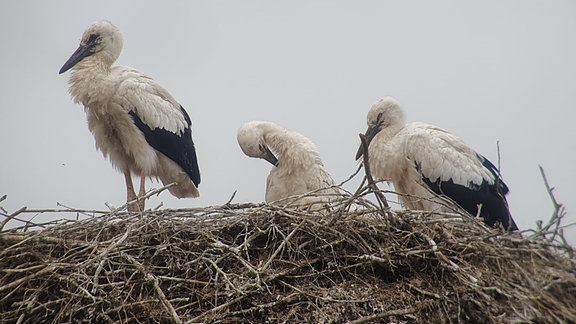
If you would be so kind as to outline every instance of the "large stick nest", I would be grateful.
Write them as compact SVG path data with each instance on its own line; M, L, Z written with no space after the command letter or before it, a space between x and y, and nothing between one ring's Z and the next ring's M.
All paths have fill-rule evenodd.
M3 322L33 323L90 322L167 323L208 322L473 322L477 323L519 321L550 322L576 322L576 263L569 248L552 240L523 238L519 235L487 228L478 220L462 214L433 214L411 211L389 212L357 198L346 197L321 211L311 211L260 204L229 204L208 208L153 211L136 214L116 212L84 220L68 221L37 230L15 229L0 232L0 313Z

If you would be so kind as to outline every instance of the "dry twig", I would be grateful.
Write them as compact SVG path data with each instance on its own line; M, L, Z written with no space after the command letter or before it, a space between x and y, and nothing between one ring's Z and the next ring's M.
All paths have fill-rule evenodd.
M366 138L364 134L358 134L361 140L361 144L363 149L363 161L366 178L368 182L368 187L372 189L373 193L376 195L378 201L381 205L382 210L386 210L390 208L389 207L387 200L378 188L373 179L370 166L369 159L369 155L368 144Z

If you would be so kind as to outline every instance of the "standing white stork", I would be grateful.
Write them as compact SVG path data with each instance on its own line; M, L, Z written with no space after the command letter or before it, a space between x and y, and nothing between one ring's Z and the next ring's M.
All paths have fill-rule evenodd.
M335 182L325 169L315 145L306 137L296 132L288 130L272 122L260 121L252 121L246 123L239 128L237 138L239 145L244 153L250 157L263 159L269 162L274 166L268 177L265 198L266 202L277 202L281 204L289 203L285 198L318 190L319 195L307 197L301 201L304 205L316 202L327 202L331 198L327 195L339 193L333 186Z
M466 145L462 140L450 133L435 126L419 122L405 124L403 111L395 99L388 96L374 103L367 116L368 129L366 133L370 165L373 176L381 180L391 180L396 190L401 194L400 199L406 208L431 211L444 209L439 197L447 197L472 215L477 215L480 207L480 214L487 225L493 226L500 222L504 228L511 231L518 229L510 214L505 196L509 191L495 166L488 160ZM362 156L363 152L361 147L356 157L357 160Z
M159 178L165 185L175 182L178 184L169 188L170 193L179 198L200 196L197 188L201 180L195 149L191 133L191 120L184 108L162 87L151 78L139 71L131 68L112 65L120 55L123 44L122 34L110 21L96 21L84 32L80 45L59 71L60 74L72 69L69 91L75 103L83 103L87 116L88 126L95 138L96 146L125 176L128 202L145 195L145 180L146 176ZM131 176L132 172L141 176L139 197L135 194ZM144 211L144 199L137 204L128 206L129 211Z

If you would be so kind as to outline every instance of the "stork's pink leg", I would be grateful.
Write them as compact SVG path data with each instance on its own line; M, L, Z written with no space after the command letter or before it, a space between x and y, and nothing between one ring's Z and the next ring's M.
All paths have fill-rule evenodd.
M129 171L125 171L124 174L126 183L127 193L127 202L133 201L133 200L137 199L132 181L131 174ZM139 212L140 210L137 202L129 205L128 204L127 208L129 212Z
M139 206L141 211L144 211L145 207L145 199L143 198L145 195L146 194L145 183L146 178L144 172L141 172L140 175L140 188L138 198L140 199L139 202Z

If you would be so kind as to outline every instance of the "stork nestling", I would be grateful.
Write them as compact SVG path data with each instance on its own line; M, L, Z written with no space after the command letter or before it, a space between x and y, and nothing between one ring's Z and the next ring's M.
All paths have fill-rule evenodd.
M265 201L286 204L290 202L286 198L318 190L319 195L307 197L300 202L305 204L329 201L329 194L338 194L337 190L333 188L334 182L331 176L325 169L315 145L306 137L296 132L290 131L272 122L260 121L252 121L246 123L239 128L237 138L239 145L244 153L250 157L263 159L269 162L274 166L267 179Z
M462 140L450 133L435 126L419 122L405 124L404 112L395 99L387 97L376 102L369 111L367 117L368 129L365 135L369 145L368 152L372 175L380 180L391 180L396 190L400 194L400 200L407 209L432 211L444 210L440 197L447 197L472 215L480 214L487 225L493 226L499 223L506 229L511 231L518 229L510 214L506 198L509 189L502 179L496 167L488 160L466 145ZM363 152L361 147L355 159L361 158Z
M59 71L60 74L72 69L69 91L75 103L83 103L87 115L88 127L95 137L96 147L110 160L114 167L124 173L127 190L127 200L131 201L145 195L145 177L157 177L166 185L174 182L178 184L169 188L170 193L179 198L200 196L197 188L201 180L195 149L191 133L191 120L184 108L162 87L151 78L139 71L131 68L112 65L120 55L123 44L122 34L110 21L96 21L84 32L80 45ZM140 176L140 190L137 198L131 178L132 172ZM137 204L127 206L129 211L144 211L144 199Z

